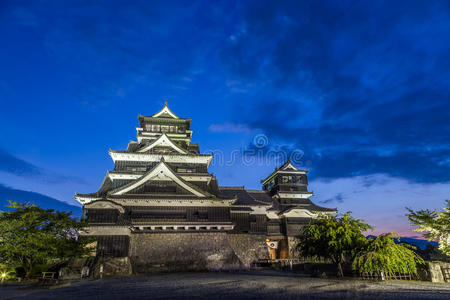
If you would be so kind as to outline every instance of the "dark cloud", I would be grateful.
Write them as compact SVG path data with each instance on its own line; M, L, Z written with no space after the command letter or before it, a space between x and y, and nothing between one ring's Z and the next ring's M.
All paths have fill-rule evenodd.
M333 203L331 202L341 203L345 200L344 199L342 195L342 193L338 193L335 197L328 199L320 201L321 203L326 204Z
M0 148L0 170L6 172L21 176L39 176L43 174L41 170L36 166L14 156L5 151Z
M208 57L212 47L206 43L219 36L221 38L224 30L219 23L227 22L227 16L220 9L199 3L168 1L160 2L136 1L131 5L125 1L99 1L94 3L87 1L50 1L43 4L38 2L28 3L12 3L6 6L3 13L3 26L8 28L8 32L12 37L7 36L9 43L23 46L24 41L33 41L31 45L39 59L44 60L51 56L52 62L47 68L55 68L55 72L61 73L70 84L70 95L88 107L97 108L121 99L126 91L134 87L124 82L132 81L145 82L149 85L172 87L181 82L180 78L188 76L200 66ZM34 26L28 26L32 20ZM21 36L20 40L14 37Z
M81 184L86 184L86 181L80 178L53 173L38 167L33 164L21 159L16 157L11 154L0 148L0 171L10 173L18 176L35 178L41 181L49 183L56 183L71 182Z
M301 149L305 154L304 159L311 162L312 177L342 177L375 173L384 173L424 182L450 181L450 91L450 45L447 40L450 35L450 10L447 2L399 1L394 5L390 2L379 1L369 4L353 1L326 2L310 1L276 3L270 1L265 4L258 2L257 7L248 7L244 20L246 34L223 50L222 57L232 72L242 79L257 81L272 78L262 90L248 96L258 100L258 104L246 109L244 103L236 108L235 120L266 134L272 145L291 144L290 150ZM233 63L245 61L245 71Z
M228 124L239 124L213 127L219 130L258 130L267 136L268 144L264 149L252 149L252 143L243 153L280 151L290 153L302 153L303 165L311 168L313 177L342 177L383 172L413 180L438 182L450 180L450 100L449 90L450 82L450 9L448 1L371 1L258 1L242 2L224 1L211 4L207 2L165 2L134 1L130 6L124 1L91 2L87 1L49 1L44 4L38 2L5 4L0 11L1 35L8 47L2 47L5 69L3 81L9 86L11 76L21 85L25 74L32 70L31 76L37 86L62 86L67 95L58 94L58 99L76 98L87 107L105 106L112 101L127 98L127 107L142 107L143 102L161 97L163 93L181 93L189 99L209 99L195 107L202 115L223 114L230 105L234 108ZM42 169L8 157L4 169L30 176L42 176ZM98 116L98 123L115 115L111 110ZM136 99L126 97L128 89L140 89ZM45 109L57 107L49 101ZM41 97L51 99L50 92ZM21 70L16 66L24 62Z

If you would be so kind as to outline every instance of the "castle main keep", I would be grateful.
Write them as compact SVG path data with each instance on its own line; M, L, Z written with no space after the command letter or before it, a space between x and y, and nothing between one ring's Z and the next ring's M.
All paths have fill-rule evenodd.
M201 154L198 144L192 144L191 118L180 118L171 111L166 103L162 110L151 116L139 116L139 126L137 130L137 140L130 142L124 151L110 149L109 153L114 163L114 169L107 172L99 191L89 194L76 194L75 198L83 205L82 218L90 224L86 234L98 238L97 253L103 257L128 257L136 274L159 270L213 270L242 268L261 260L272 260L294 257L294 238L300 234L309 221L320 213L335 213L335 209L320 207L311 202L312 193L307 190L307 170L300 170L288 161L262 180L262 190L247 190L242 187L221 187L215 177L207 171L213 158L213 154Z

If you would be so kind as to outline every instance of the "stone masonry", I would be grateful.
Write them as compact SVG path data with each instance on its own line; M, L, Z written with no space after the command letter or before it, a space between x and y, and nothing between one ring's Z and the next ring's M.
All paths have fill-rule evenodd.
M262 260L269 259L269 254L264 235L248 234L227 234L228 239L232 248L237 256L243 264L247 267L252 263Z
M148 273L157 272L180 271L221 270L235 270L244 267L233 249L225 232L208 232L200 233L195 232L191 233L171 233L131 234L130 239L130 248L129 255L133 268L133 273Z

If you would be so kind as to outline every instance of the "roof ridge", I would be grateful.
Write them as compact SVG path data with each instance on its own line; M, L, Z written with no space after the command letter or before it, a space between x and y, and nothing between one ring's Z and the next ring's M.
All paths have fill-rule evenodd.
M249 196L250 197L255 201L259 203L265 204L269 204L266 202L262 201L255 198L249 193L247 191L247 193Z
M164 131L162 134L148 144L143 144L142 146L135 150L135 153L144 153L149 150L153 149L156 145L157 147L162 140L163 144L165 138L168 142L168 145L163 145L163 147L170 147L175 150L179 153L183 154L187 154L190 152L186 149L184 149L176 144Z
M150 174L155 170L162 165L168 169L168 171L172 173L176 178L189 187L194 190L198 193L203 194L205 198L206 197L213 196L210 193L191 183L187 181L182 178L168 165L162 160L152 168L146 172L140 177L123 186L116 188L112 190L108 191L107 195L116 195L114 194L132 186ZM180 184L176 182L176 184L180 185ZM185 189L187 188L183 187L181 187Z
M219 186L219 190L245 190L244 187L244 186Z

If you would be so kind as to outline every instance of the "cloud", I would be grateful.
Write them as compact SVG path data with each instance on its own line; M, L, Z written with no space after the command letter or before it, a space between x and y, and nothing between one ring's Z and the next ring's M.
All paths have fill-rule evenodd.
M169 91L178 89L185 94L186 88L183 83L189 82L192 71L196 70L210 52L215 52L206 44L215 34L222 13L213 6L190 3L150 3L146 1L137 1L131 5L127 5L121 1L114 1L93 3L73 1L63 3L53 2L44 4L40 3L12 3L5 6L2 13L6 18L1 19L0 24L11 32L20 32L22 39L8 39L12 47L23 47L23 40L32 40L34 52L39 54L43 60L51 57L48 68L55 68L54 72L64 74L64 78L70 83L70 96L85 108L92 110L96 110L117 102L130 90L141 84L140 79L145 78L151 84ZM29 27L23 29L24 24Z
M350 2L322 4L316 1L291 2L279 4L269 1L267 3L246 7L243 22L247 33L235 40L222 50L221 59L241 84L265 81L266 87L247 96L258 105L236 104L234 122L245 123L250 129L262 131L274 145L293 144L290 151L300 150L305 153L304 160L311 162L311 176L335 178L378 173L385 173L421 182L449 182L450 130L450 91L450 44L445 42L450 33L450 15L447 2L436 2L432 4L399 2L393 7L388 1L368 4Z
M445 114L446 108L441 106L442 113L437 112L428 116L421 116L422 120L411 123L402 133L400 127L405 127L406 120L397 115L398 121L392 120L385 125L383 118L373 119L370 123L371 128L364 128L364 122L360 119L360 126L356 121L351 127L349 123L342 124L336 122L334 126L323 124L316 128L295 128L283 123L284 117L278 118L275 114L272 119L262 118L253 121L250 127L254 126L265 132L274 145L295 144L285 150L290 152L299 151L305 153L300 164L308 163L314 177L328 177L335 178L384 172L396 176L404 177L421 182L430 182L449 181L448 160L450 148L443 119L438 119ZM289 109L290 105L279 103L280 109ZM422 123L432 122L432 118L436 120L435 124L426 125ZM394 132L398 130L398 135Z
M339 193L332 198L327 199L325 200L321 200L320 203L327 204L329 204L333 202L340 203L344 202L343 201L343 198L342 193Z
M317 179L309 181L309 189L315 192L312 200L317 203L325 203L329 206L337 206L339 212L344 213L348 211L352 211L355 217L364 219L374 226L376 234L394 231L398 232L404 236L414 236L418 233L413 232L406 216L406 206L415 210L422 209L442 209L445 204L445 200L449 198L450 192L450 182L444 183L422 183L422 184L391 176L387 174L371 174L373 175L359 176L326 180L322 179ZM370 181L370 185L366 184Z
M421 1L396 2L382 1L368 3L349 1L332 2L306 1L261 1L238 4L227 1L212 5L201 3L150 3L138 0L130 6L120 2L96 3L52 2L44 6L38 3L4 5L0 21L9 45L4 51L22 49L24 40L32 40L34 60L42 59L50 73L66 80L67 94L87 109L98 109L117 101L127 100L127 107L144 107L142 94L153 93L152 100L170 94L188 96L191 107L208 92L208 105L198 109L220 113L231 111L228 122L210 125L211 132L263 132L270 142L266 149L303 153L301 162L311 169L311 178L332 178L365 175L380 172L421 182L449 181L450 127L449 117L450 55L450 11L448 1L435 1L428 3ZM19 25L17 20L36 25L39 29ZM23 167L28 172L43 172L33 166ZM47 78L33 72L32 78ZM10 66L11 70L17 68L14 61Z
M224 122L226 123L218 124L212 124L209 126L209 130L213 132L229 132L233 133L242 132L249 132L250 130L247 125L229 122Z
M11 154L0 148L0 171L16 175L22 177L26 177L35 178L41 181L54 184L66 182L71 182L81 184L86 184L86 181L80 178L55 173L41 168L33 164L21 159L16 157Z
M12 155L0 148L0 170L17 175L22 176L39 176L43 175L42 170L36 166Z

